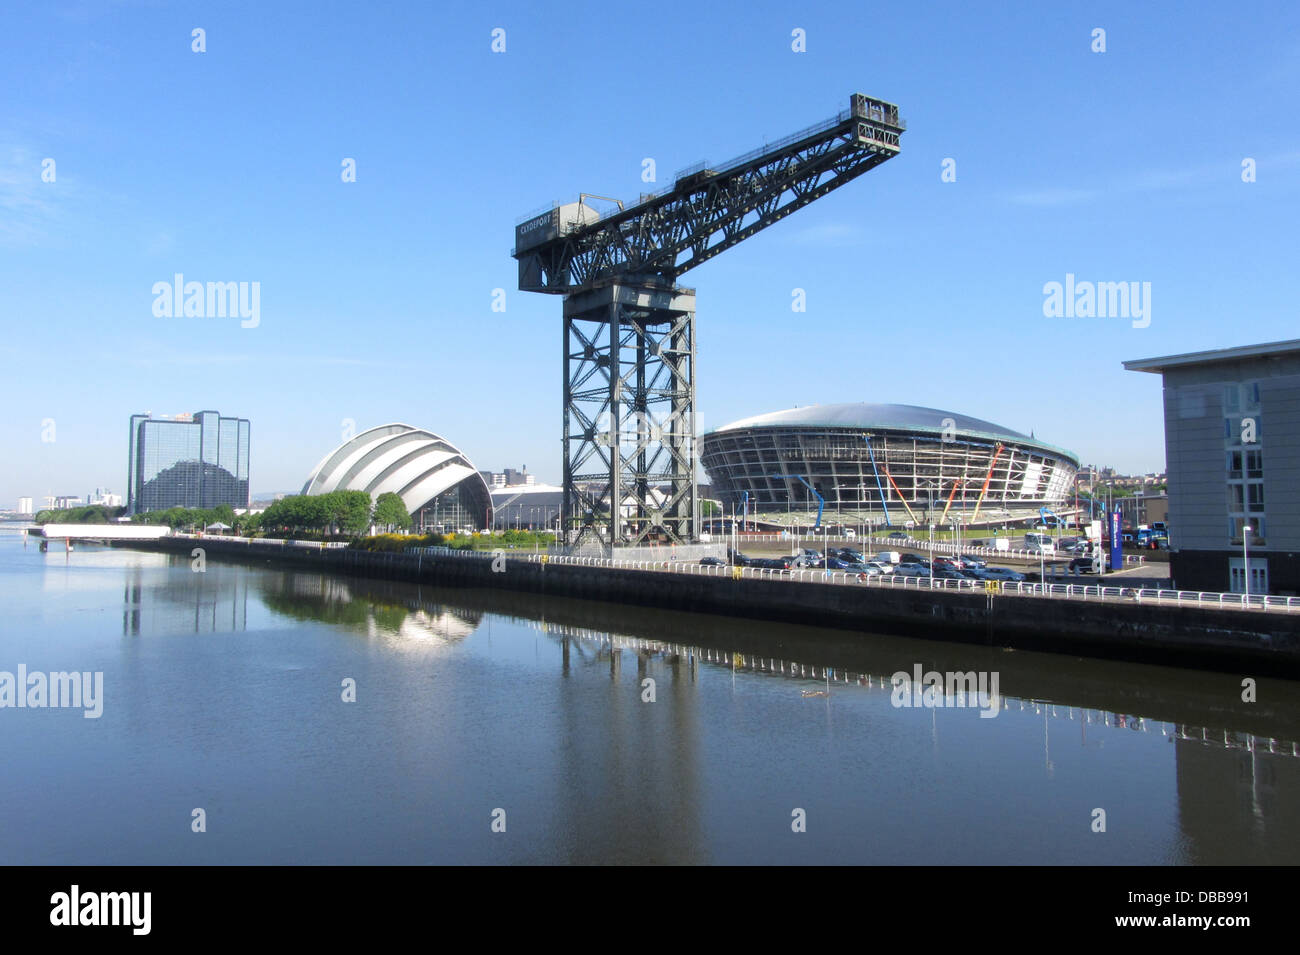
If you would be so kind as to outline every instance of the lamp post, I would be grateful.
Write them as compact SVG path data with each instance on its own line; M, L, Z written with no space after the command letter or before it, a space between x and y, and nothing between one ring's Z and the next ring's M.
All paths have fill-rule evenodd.
M1250 590L1249 562L1248 551L1248 539L1253 527L1246 523L1243 527L1243 571L1245 603L1249 606Z

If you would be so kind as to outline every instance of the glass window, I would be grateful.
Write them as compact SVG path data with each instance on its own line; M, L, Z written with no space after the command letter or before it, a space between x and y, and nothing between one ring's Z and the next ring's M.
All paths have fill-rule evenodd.
M1239 386L1234 384L1224 386L1223 406L1225 412L1234 412L1240 410L1240 391Z
M1231 479L1240 479L1242 476L1242 469L1243 457L1241 451L1232 451L1227 453L1227 459L1228 477Z
M1249 510L1253 512L1262 512L1264 509L1264 485L1261 483L1251 483L1247 485L1247 498L1249 505Z
M1262 452L1258 451L1249 451L1245 453L1246 471L1247 477L1254 478L1263 478L1262 467Z

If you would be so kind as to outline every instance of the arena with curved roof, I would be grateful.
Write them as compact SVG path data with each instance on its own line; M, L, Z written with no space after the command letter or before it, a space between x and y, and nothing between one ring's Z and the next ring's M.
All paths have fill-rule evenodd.
M491 525L491 497L485 480L465 455L445 439L429 431L397 422L366 430L340 445L320 462L305 482L302 494L320 494L338 490L363 490L374 499L389 491L400 495L418 530L455 530L465 527L483 528Z
M957 413L909 405L852 403L802 407L746 418L704 434L701 444L702 462L712 484L712 497L720 498L726 508L748 506L749 513L779 523L802 521L821 495L830 519L896 524L951 520L955 513L966 522L992 523L1036 516L1040 507L1063 509L1071 494L1079 462L1074 453L987 421Z

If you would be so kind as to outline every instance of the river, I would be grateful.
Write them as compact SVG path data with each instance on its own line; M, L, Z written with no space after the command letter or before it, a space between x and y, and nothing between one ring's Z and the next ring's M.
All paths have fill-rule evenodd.
M818 629L496 592L452 590L211 561L199 572L187 558L86 545L45 552L11 532L0 534L0 673L102 673L101 715L77 707L0 707L1 862L8 864L450 863L1145 864L1300 863L1300 683L1258 679L1255 702L1242 701L1244 674L1218 674L880 636ZM890 676L917 669L987 675L987 696L939 695L895 691Z

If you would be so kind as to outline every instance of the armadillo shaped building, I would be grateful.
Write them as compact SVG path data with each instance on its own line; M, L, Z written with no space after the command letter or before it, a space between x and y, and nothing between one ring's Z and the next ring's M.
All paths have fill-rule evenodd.
M400 423L391 423L363 431L337 447L320 462L304 484L302 494L320 494L338 490L359 490L368 492L373 500L388 492L399 494L418 529L452 530L467 526L483 528L491 523L491 498L487 484L468 458L448 441L435 433Z

